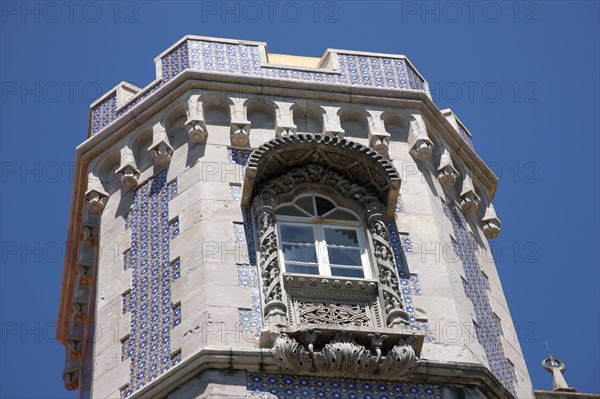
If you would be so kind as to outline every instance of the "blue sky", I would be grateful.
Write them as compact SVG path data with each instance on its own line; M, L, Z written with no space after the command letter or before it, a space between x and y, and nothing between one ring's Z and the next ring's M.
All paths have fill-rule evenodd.
M142 87L154 79L154 57L186 34L266 41L271 52L319 57L327 47L407 55L429 82L439 108L452 108L473 134L476 150L501 178L494 206L502 221L502 236L496 240L498 269L535 388L550 389L550 375L539 366L546 353L544 342L549 341L552 353L567 364L567 382L582 392L600 393L599 268L599 20L599 2L475 2L469 7L463 2L253 2L251 6L240 2L74 2L0 2L1 144L1 317L2 321L0 389L1 398L72 398L76 396L64 390L61 378L65 352L54 336L70 202L75 147L86 138L89 103L122 79Z

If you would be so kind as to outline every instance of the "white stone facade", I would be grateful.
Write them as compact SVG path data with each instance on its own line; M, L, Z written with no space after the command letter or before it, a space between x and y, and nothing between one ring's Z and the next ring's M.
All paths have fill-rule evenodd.
M450 110L439 111L428 96L426 83L404 57L328 50L320 69L286 67L290 78L259 74L254 69L269 67L265 44L187 37L157 58L158 79L143 90L123 83L92 106L91 135L77 150L78 171L74 188L69 241L76 243L66 259L57 335L67 348L65 387L80 390L80 397L183 398L292 397L304 388L311 398L324 380L331 386L324 393L368 397L371 388L383 391L419 389L425 397L532 398L532 387L487 240L500 234L500 223L492 203L498 180L471 148L471 136ZM280 238L269 229L271 200L281 204L307 191L326 196L362 216L371 279L295 275L282 272L281 253L267 251ZM203 69L202 58L194 65L192 48L204 49L204 43L224 45L225 58L239 46L257 47L261 64L248 72L236 72L231 59L221 72ZM387 87L378 87L376 74L353 85L343 54L382 60L402 61L412 86L401 87L398 71ZM327 319L311 326L298 320L298 306L309 298L330 313L336 308L339 325ZM304 81L296 75L324 72L337 76L338 81ZM344 322L350 313L363 321L360 327ZM327 350L345 353L332 365ZM287 173L305 176L272 183ZM358 350L365 369L356 368ZM285 393L286 377L293 393ZM125 102L124 93L135 96ZM328 184L318 182L326 174ZM371 178L361 180L366 170Z

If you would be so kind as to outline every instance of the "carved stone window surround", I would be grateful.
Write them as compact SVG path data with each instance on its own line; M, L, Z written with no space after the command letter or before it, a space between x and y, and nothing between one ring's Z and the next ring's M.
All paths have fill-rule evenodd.
M399 283L385 218L385 210L378 198L364 187L351 182L339 174L319 165L310 164L289 171L272 180L265 182L259 189L252 202L252 207L258 240L260 270L264 319L266 326L277 331L291 324L292 320L288 320L289 306L283 284L281 267L279 258L275 219L275 209L279 203L287 202L297 194L307 189L322 189L328 191L338 191L333 197L345 197L349 202L353 202L362 208L363 219L368 231L368 241L372 250L374 274L377 278L377 286L384 327L396 328L405 325L408 317L404 309Z

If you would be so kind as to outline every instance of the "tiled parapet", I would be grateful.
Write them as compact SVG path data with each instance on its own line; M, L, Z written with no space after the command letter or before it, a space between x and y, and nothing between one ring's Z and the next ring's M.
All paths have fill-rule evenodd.
M269 64L266 43L194 37L187 36L156 58L157 76L155 81L135 94L130 100L122 104L117 95L122 84L111 90L91 106L89 134L93 135L111 123L161 87L186 70L242 75L252 77L271 78L338 86L342 85L419 92L427 92L427 84L405 56L368 53L343 50L327 50L317 68L307 68Z

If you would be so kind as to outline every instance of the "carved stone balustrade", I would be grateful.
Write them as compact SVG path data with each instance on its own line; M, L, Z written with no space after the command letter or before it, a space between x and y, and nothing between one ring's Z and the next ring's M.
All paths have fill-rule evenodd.
M307 327L314 326L347 326L384 327L379 301L379 286L377 280L339 278L335 277L298 275L286 273L284 277L284 289L288 305L288 316L289 324Z

